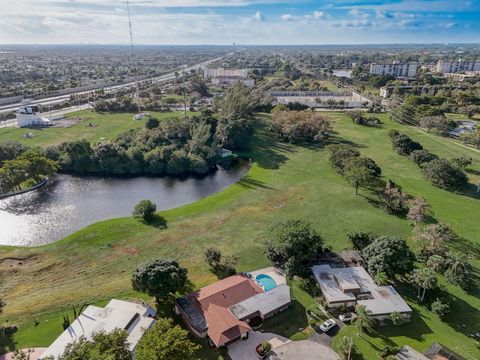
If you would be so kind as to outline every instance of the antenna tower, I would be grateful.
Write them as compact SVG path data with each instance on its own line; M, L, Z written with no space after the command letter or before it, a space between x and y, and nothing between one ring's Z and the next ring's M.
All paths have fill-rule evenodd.
M130 42L131 48L132 60L136 59L135 58L134 46L133 41L133 35L130 10L129 0L126 0L127 9L128 21L129 28ZM141 113L140 104L138 101L139 96L138 91L138 84L136 78L135 81L135 97L137 98L137 102L138 114L140 115ZM135 103L135 99L134 97L134 101Z

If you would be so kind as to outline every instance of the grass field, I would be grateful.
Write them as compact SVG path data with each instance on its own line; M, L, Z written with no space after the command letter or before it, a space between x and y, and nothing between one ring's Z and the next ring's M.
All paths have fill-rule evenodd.
M141 224L130 218L114 219L94 224L56 243L36 248L0 248L0 258L15 257L24 258L22 265L9 266L5 260L1 265L1 297L5 303L2 319L19 326L19 330L9 341L19 347L47 344L61 332L62 314L83 301L100 302L113 297L143 297L130 289L130 274L138 264L155 257L174 257L188 268L193 288L211 283L216 279L208 270L202 258L203 249L215 245L225 253L237 255L239 259L238 271L246 271L269 265L262 248L270 227L277 222L293 217L310 220L335 251L348 247L346 236L350 231L363 230L410 239L412 227L405 219L387 214L369 201L373 194L363 188L356 197L354 189L328 166L328 152L324 149L296 146L275 141L265 127L257 131L254 151L244 155L252 158L254 164L247 177L223 191L193 204L162 213L168 219L168 228L164 230ZM369 128L355 125L343 115L332 113L335 141L353 143L365 155L373 158L382 168L385 179L391 179L412 195L423 196L431 205L433 217L450 225L459 237L451 247L470 253L478 276L480 244L480 234L477 226L480 203L474 193L454 194L434 187L423 179L419 168L406 158L398 155L392 150L387 130L397 128L420 142L431 152L444 157L467 155L474 158L474 165L468 170L472 183L480 180L480 154L467 149L452 141L394 123L383 116L384 125L380 128ZM469 335L480 330L480 292L477 285L470 294L441 281L455 300L450 317L441 323L428 309L415 304L412 289L400 285L400 290L415 310L414 321L399 328L388 327L379 329L379 334L354 338L366 359L377 359L377 350L386 344L408 344L420 350L427 348L432 341L439 341L471 359L480 357L480 351ZM295 339L306 337L297 329L306 323L305 310L314 300L293 283L294 306L284 316L284 321L272 319L264 326ZM217 354L205 350L202 356L216 359ZM353 329L346 326L341 334L353 334ZM36 316L41 323L33 327Z
M0 128L0 142L8 140L14 140L32 146L39 146L44 147L61 143L61 142L78 140L82 138L94 143L113 139L121 133L134 128L143 127L145 122L144 120L133 120L133 114L127 113L112 113L98 114L91 110L86 110L69 114L65 118L72 119L80 119L78 123L72 126L63 128L58 127L39 129ZM175 117L183 116L183 112L169 112L163 113L151 112L152 116L160 120ZM27 139L24 135L30 132L34 136ZM91 123L94 126L87 126Z

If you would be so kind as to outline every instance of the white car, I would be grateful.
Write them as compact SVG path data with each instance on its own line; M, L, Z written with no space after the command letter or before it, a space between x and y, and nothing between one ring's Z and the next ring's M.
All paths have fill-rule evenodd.
M332 318L327 320L320 325L320 329L324 332L326 332L330 330L331 329L336 326L336 322L335 319Z
M339 316L339 320L345 323L352 321L356 316L356 314L351 312L349 313L342 314Z

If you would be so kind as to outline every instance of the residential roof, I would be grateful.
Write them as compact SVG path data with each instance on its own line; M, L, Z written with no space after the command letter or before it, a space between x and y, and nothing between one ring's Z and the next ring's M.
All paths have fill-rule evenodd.
M140 304L112 299L105 308L89 305L79 316L50 346L42 355L40 359L50 356L56 358L62 355L67 345L75 341L79 338L83 336L89 340L93 334L101 331L110 332L116 329L123 329L127 331L128 335L127 340L131 351L133 351L143 335L145 331L151 327L155 321L153 317L157 311L147 305Z
M402 347L398 353L396 354L396 358L399 360L428 360L428 358L421 353L410 347L410 346L407 345Z
M393 312L406 313L410 313L412 310L408 305L392 286L378 286L372 289L372 293L373 299L363 300L356 301L360 305L365 305L367 309L371 311L373 315L378 315L389 314Z
M252 280L243 274L238 274L219 281L201 289L189 295L189 297L195 298L199 303L204 317L208 326L208 336L217 346L221 346L237 338L250 329L248 324L237 319L229 309L230 307L256 295L264 291Z
M243 319L253 314L258 311L263 316L287 305L291 302L290 293L290 288L285 284L276 287L266 292L261 293L247 299L230 307L230 311L239 319Z
M324 265L316 265L312 267L315 278L320 286L322 292L328 303L356 302L358 304L363 305L375 315L381 315L393 312L407 313L412 311L411 309L392 286L378 286L363 267L342 267L336 268L324 263ZM357 300L357 294L371 295L371 299Z

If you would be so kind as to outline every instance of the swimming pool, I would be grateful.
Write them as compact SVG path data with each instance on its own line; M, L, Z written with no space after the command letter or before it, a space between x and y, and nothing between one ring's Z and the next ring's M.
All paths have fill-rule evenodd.
M276 287L277 285L274 279L270 276L266 274L260 274L256 276L255 279L258 283L262 285L265 291L268 291Z

